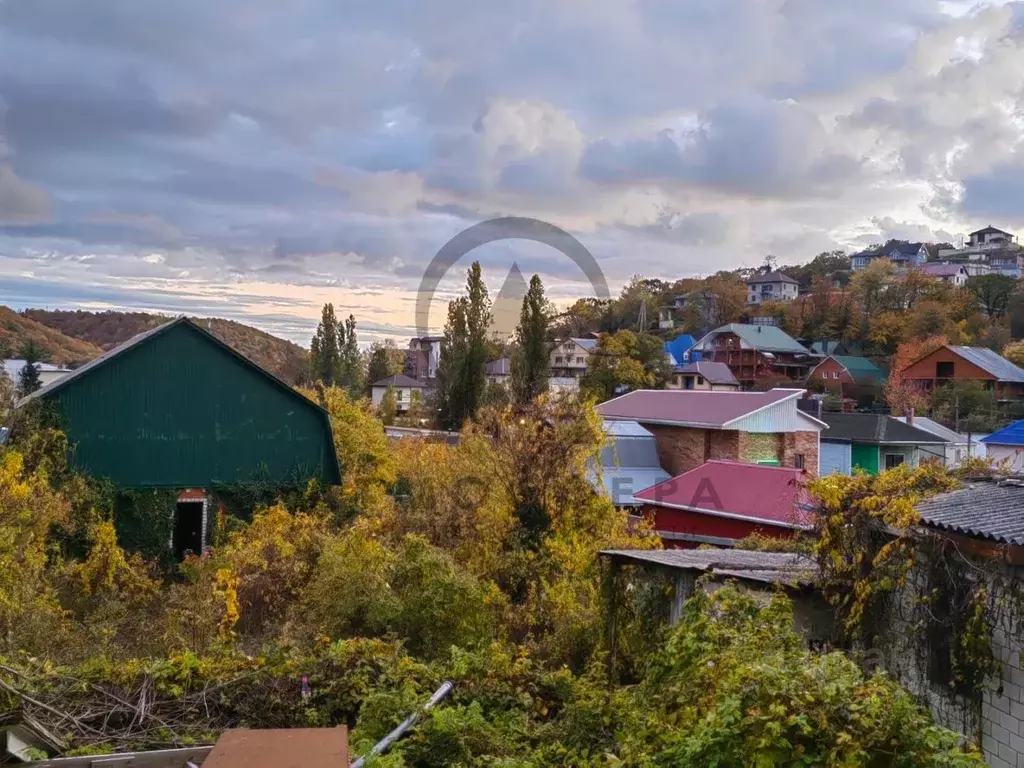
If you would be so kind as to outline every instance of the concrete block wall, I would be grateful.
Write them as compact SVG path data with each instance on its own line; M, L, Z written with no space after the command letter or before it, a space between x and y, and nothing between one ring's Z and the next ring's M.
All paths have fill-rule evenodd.
M1022 645L1020 629L1011 615L1002 617L1002 625L993 629L992 646L993 655L1002 663L1002 672L998 679L991 679L979 700L958 695L945 686L937 685L929 679L927 650L919 629L903 618L911 616L913 601L924 585L912 581L907 591L894 601L888 613L889 627L875 652L875 660L930 709L937 723L964 735L965 740L974 743L980 742L986 763L994 768L1024 768L1024 675L1021 658Z
M982 698L980 716L982 746L986 762L994 768L1024 768L1024 672L1021 667L1021 642L1018 634L1008 631L1009 628L999 628L993 632L993 652L1003 665L1002 680L992 681Z

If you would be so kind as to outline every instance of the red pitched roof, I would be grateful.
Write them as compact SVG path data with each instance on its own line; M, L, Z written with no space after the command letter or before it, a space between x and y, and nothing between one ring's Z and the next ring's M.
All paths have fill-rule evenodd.
M676 477L634 494L635 498L650 505L687 510L792 528L811 526L813 500L805 486L805 476L802 470L784 467L777 467L722 460L713 460Z
M638 390L602 403L595 409L603 418L636 420L642 422L699 426L721 427L730 422L785 399L798 397L803 394L803 390L789 389L774 389L767 392L738 392L671 390Z

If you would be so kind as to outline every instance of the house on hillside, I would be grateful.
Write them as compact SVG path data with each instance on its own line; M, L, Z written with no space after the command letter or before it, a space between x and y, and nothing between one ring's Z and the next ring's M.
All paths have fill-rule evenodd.
M955 469L969 458L985 458L986 454L985 444L981 440L986 435L965 435L948 428L938 422L926 417L914 416L912 420L912 426L930 433L946 441L945 450L945 464L948 469ZM893 417L905 424L909 421L908 417Z
M731 391L738 390L740 386L739 382L733 375L729 367L722 363L703 361L699 361L680 366L675 368L671 377L666 385L668 389L723 391Z
M886 253L892 265L897 268L914 268L921 267L926 264L928 257L927 247L923 243L917 242L912 243L904 243L889 249Z
M986 449L986 458L991 462L1014 474L1024 474L1024 419L1013 423L1006 427L981 439Z
M817 361L810 351L778 327L733 323L715 329L699 340L691 349L691 354L699 353L702 361L720 362L726 364L743 387L753 387L758 381L776 378L788 378L794 381L803 381Z
M436 378L440 359L443 336L426 336L411 339L407 348L404 369L404 375L422 382L431 382Z
M507 356L488 362L485 367L485 375L488 383L499 384L505 386L509 384L511 373L511 359Z
M667 362L674 367L684 365L692 361L690 352L697 340L690 334L680 334L670 341L665 341L665 347Z
M45 386L62 378L70 373L71 369L46 363L38 362L34 364L38 372L41 386ZM2 373L9 377L16 387L19 386L23 369L28 365L27 361L23 359L8 359L2 361Z
M845 398L857 399L861 394L878 388L886 379L883 373L869 358L843 355L830 355L809 371L808 382L818 382L837 392Z
M583 377L589 365L590 355L594 353L598 345L598 340L593 338L569 338L556 342L550 353L550 360L551 378L556 379L572 379L577 381Z
M422 382L402 374L398 374L372 383L371 389L371 402L374 407L380 406L388 390L392 391L395 401L397 413L407 413L413 402L422 398L425 386Z
M248 487L304 487L312 480L332 486L341 482L329 418L324 410L184 316L142 333L20 401L19 409L39 401L52 406L68 438L70 466L93 477L108 480L119 490L158 489L181 491L176 507L169 508L167 518L128 521L119 513L118 522L127 546L145 550L141 537L154 555L166 551L169 542L178 558L188 551L202 552L208 542L215 517L208 514L212 498Z
M1024 397L1024 370L987 348L950 345L944 345L907 366L901 373L902 377L919 385L922 389L929 390L952 381L979 381L1000 400L1015 400Z
M746 280L749 304L759 304L769 301L790 301L798 297L799 289L799 282L785 274L777 271L771 271L764 274L758 275Z
M876 259L885 258L896 268L908 268L919 267L925 264L928 258L928 249L922 242L896 244L888 248L883 247L871 248L851 255L851 267L854 272L864 269Z
M999 247L1003 247L1016 243L1016 237L1010 233L990 225L969 234L969 247L977 248L982 246Z
M633 495L642 504L641 513L650 521L666 548L695 548L703 544L731 548L739 540L755 534L776 538L789 538L812 527L813 502L805 486L807 475L804 470L715 459Z
M955 287L962 287L966 285L970 275L967 269L963 264L947 263L937 263L935 264L925 264L919 268L922 273L929 277L941 280Z
M881 414L824 412L820 419L828 425L828 432L822 436L822 474L849 474L858 469L872 475L905 464L915 467L928 460L945 462L947 441L936 435L902 422L890 416Z
M831 355L860 356L862 352L861 345L847 342L840 340L822 340L810 342L802 339L801 343L815 355L821 357L827 357Z
M600 478L595 470L590 474L590 481L597 492L606 494L618 508L633 509L641 505L634 497L634 493L667 480L671 476L660 467L655 436L635 421L606 421L603 425L608 440L600 455Z
M851 270L856 271L864 269L875 260L883 256L881 249L867 249L851 255Z
M799 409L796 402L805 394L803 389L774 389L767 392L725 392L666 390L638 390L602 403L596 410L607 421L635 421L654 434L661 466L672 475L680 475L712 459L719 459L786 466L805 470L811 475L818 474L818 434L828 427L824 422Z

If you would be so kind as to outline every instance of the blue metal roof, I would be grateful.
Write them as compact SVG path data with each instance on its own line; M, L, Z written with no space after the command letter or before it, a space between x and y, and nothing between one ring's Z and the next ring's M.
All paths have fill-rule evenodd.
M572 337L571 340L584 349L590 351L595 350L598 344L598 339L588 338L582 338Z
M697 341L692 335L686 334L681 334L674 339L665 343L666 352L671 356L674 365L681 365L687 362L684 358L685 353L689 351Z
M982 438L981 442L988 444L1020 446L1024 446L1024 419L1011 424L1003 429Z
M974 347L954 345L948 345L949 349L962 358L984 370L1001 382L1024 383L1024 370L990 349L982 347Z

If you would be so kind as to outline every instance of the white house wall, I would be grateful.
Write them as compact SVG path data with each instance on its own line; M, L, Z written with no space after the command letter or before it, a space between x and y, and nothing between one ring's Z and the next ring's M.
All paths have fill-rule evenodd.
M1007 470L1016 473L1024 472L1024 446L1008 446L987 444L987 458L994 463L1000 464L1005 460L1007 463Z
M821 431L823 427L800 412L797 407L795 398L786 401L778 402L733 422L729 423L728 428L753 433L780 433Z

